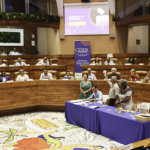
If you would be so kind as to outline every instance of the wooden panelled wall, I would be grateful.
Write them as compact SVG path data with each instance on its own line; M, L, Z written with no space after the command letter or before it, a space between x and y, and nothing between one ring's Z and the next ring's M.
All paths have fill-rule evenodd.
M17 26L19 27L13 26L15 27L11 26L0 26L2 28L9 28L16 29L16 28L20 29L24 29L24 46L4 46L0 46L0 49L4 49L8 55L10 51L13 50L14 47L18 50L17 51L22 53L29 54L37 54L37 27L27 26ZM35 46L33 46L31 45L31 41L35 41ZM35 37L33 38L32 39L32 35L33 33Z

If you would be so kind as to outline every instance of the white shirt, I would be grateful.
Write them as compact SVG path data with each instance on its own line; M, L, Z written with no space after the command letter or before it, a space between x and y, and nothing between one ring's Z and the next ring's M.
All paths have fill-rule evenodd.
M105 65L115 65L113 61L111 59L109 63L107 62L109 61L105 61L104 64Z
M16 79L16 81L28 81L29 80L29 76L25 74L22 76L23 75L18 75Z
M24 62L18 62L18 60L15 64L15 66L26 66L26 63Z
M95 63L95 61L94 61L89 65L102 65L101 61L98 62L100 63Z
M49 79L47 80L52 80L53 78L51 73L47 73L47 74L46 76L43 72L40 77L40 80Z
M10 51L9 55L21 55L21 53L13 51Z
M121 102L121 107L124 109L131 110L132 108L133 103L132 100L132 91L128 86L127 89L125 91L121 91L119 95L118 94L120 101L123 101L123 99L129 96L130 96L130 98L128 102Z
M1 67L5 67L7 65L4 63L3 62L0 66Z
M114 99L116 99L119 94L119 87L117 83L113 84L110 82L109 83L110 88L109 93L109 98Z
M1 82L6 82L6 78L7 77L3 76L3 81Z
M3 53L0 54L3 56L7 56L7 54L3 52Z
M48 59L45 63L44 60L40 60L36 65L42 66L46 65L44 66L49 66L49 62Z
M97 80L96 76L92 73L88 74L88 80Z
M90 100L91 99L96 99L96 101L103 101L103 95L101 91L97 90L96 94L94 91L92 94L88 99Z

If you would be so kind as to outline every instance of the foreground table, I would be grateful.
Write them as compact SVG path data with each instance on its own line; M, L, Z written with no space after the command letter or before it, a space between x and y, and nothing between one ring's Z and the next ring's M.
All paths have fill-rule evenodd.
M98 134L101 134L106 137L121 143L123 144L127 144L131 143L145 139L150 138L150 122L143 122L135 120L135 117L136 113L130 113L118 114L115 109L117 108L109 106L108 106L96 103L92 104L87 104L87 106L83 105L79 105L78 103L68 102L66 102L65 107L65 115L68 122L73 124L84 128L90 131L94 132ZM89 107L94 106L92 105L101 107L96 109L94 109Z

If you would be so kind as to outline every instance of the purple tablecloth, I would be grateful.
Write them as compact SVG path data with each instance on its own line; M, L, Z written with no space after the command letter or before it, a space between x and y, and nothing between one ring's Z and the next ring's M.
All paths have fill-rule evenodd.
M98 134L101 134L106 137L121 143L123 144L127 144L135 142L146 139L146 138L150 138L150 122L143 122L135 120L135 117L136 113L128 113L118 114L115 109L117 109L115 107L107 106L103 107L103 105L97 103L91 104L91 103L86 106L81 105L77 105L77 103L73 103L68 101L65 105L65 115L68 122L75 125L82 127L90 131L94 132ZM101 107L96 109L90 108L88 107L93 105Z

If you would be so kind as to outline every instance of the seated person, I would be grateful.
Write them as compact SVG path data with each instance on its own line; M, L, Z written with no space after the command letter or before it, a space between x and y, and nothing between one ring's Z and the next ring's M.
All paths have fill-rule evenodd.
M100 62L98 55L93 62L90 64L95 65L102 65L101 60Z
M40 80L46 80L44 79L51 80L53 79L52 74L48 72L49 71L45 69L41 75L40 78Z
M92 73L91 72L91 68L88 68L87 70L88 80L97 80L96 76Z
M137 73L136 75L136 70L135 69L131 69L130 72L129 81L139 81L140 79L139 75Z
M86 74L84 74L83 79L84 80L80 82L80 99L85 99L91 96L91 89L92 85L91 81L88 81L88 75Z
M16 61L15 66L26 66L26 63L22 61L20 57L17 59L17 63Z
M66 74L63 79L69 79L67 80L73 79L73 76L70 75L70 72L67 71Z
M112 61L110 57L107 57L106 62L105 60L104 65L115 65L113 61Z
M7 66L3 61L3 59L0 59L0 67L3 67Z
M28 81L29 80L29 76L26 74L24 74L24 70L22 69L20 69L19 72L20 74L17 76L16 81Z
M11 51L10 51L9 55L23 55L21 53L16 51L16 48L15 48Z
M95 84L92 88L92 93L93 91L92 95L88 98L88 100L93 101L101 101L103 104L103 95L101 91L100 92Z
M143 81L143 83L149 83L150 79L150 71L149 71Z
M133 102L132 101L132 92L131 88L127 86L127 81L123 79L121 79L119 83L120 91L119 96L118 94L119 99L117 100L116 104L121 104L121 106L123 109L130 110L132 109Z
M0 82L5 82L10 80L10 77L7 75L6 74L4 71L2 73L1 71Z
M129 64L127 63L131 64L135 64L135 58L133 57L129 57L129 58L126 63Z
M116 76L118 81L119 79L120 81L120 75L116 73L117 71L117 69L116 68L112 68L111 71L112 72L109 76L108 74L108 77L110 80L112 76Z
M0 51L0 55L5 56L7 56L7 54L3 49Z
M43 59L39 61L36 65L42 66L46 65L44 66L49 66L50 64L49 63L49 59L48 61L47 57L44 57Z

